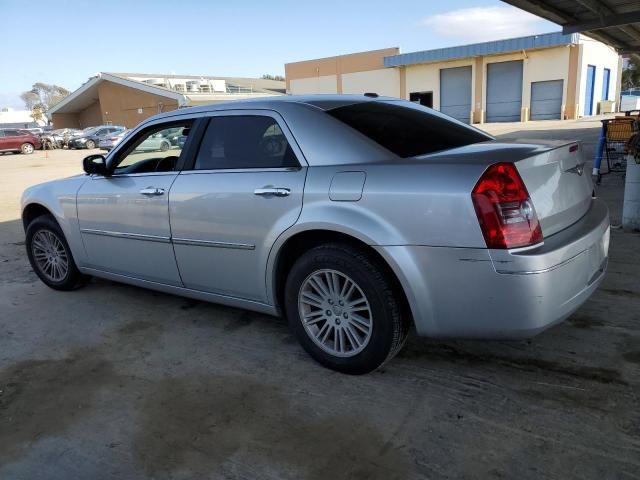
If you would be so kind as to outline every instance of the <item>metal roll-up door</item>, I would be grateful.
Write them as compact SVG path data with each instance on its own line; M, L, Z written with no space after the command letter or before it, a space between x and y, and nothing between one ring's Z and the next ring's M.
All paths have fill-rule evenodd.
M472 69L470 65L465 67L449 68L440 70L440 111L457 119L466 123L470 123L471 99L472 77Z
M507 62L491 63L487 65L486 114L486 122L517 122L521 120L522 91L523 77L523 62L520 60Z
M563 91L563 80L554 80L550 81L531 82L531 110L530 120L537 120L561 119L561 110Z

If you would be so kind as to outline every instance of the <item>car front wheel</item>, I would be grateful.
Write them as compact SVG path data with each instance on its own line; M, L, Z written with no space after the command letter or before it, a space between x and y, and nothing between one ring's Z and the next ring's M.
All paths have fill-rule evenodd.
M92 140L87 140L85 144L85 147L88 149L94 149L96 145L94 141Z
M26 245L28 258L34 271L47 286L57 290L73 290L86 284L88 277L82 274L77 268L68 245L61 229L53 217L49 215L43 215L33 220L26 229Z
M289 274L286 285L285 308L290 327L304 348L313 358L326 367L348 374L363 374L375 370L395 356L405 342L408 331L408 323L402 315L398 294L377 260L359 250L347 245L337 244L326 244L309 250L296 261Z
M21 152L24 154L32 154L34 151L34 145L30 143L25 143L21 145Z

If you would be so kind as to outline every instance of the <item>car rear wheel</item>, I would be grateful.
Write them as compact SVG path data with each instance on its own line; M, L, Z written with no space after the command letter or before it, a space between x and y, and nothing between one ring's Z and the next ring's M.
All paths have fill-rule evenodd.
M21 152L24 154L32 154L34 151L34 145L30 143L25 143L21 145Z
M395 356L405 342L408 331L408 323L401 313L401 304L397 293L382 268L375 259L355 248L340 244L326 244L309 250L296 261L286 281L285 308L290 327L306 351L318 362L331 369L350 374L364 374L377 369Z
M169 150L170 146L169 142L162 142L160 147L160 151L164 152Z
M94 149L96 145L94 141L92 140L87 140L85 144L86 148L89 149Z
M61 229L53 217L49 215L43 215L33 220L26 229L26 245L28 258L34 271L47 286L57 290L72 290L87 284L88 277L82 274L77 268L68 245Z

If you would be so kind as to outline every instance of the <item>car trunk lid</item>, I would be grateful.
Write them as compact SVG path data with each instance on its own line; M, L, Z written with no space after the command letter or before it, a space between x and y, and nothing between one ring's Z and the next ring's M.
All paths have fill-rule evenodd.
M585 167L585 163L581 146L578 142L550 142L545 145L547 150L532 156L518 160L515 165L525 184L536 211L544 237L550 236L568 227L578 221L589 209L592 201L593 187L589 171Z

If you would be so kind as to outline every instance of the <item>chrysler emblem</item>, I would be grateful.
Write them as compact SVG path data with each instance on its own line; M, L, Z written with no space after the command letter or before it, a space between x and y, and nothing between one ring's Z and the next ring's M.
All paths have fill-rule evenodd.
M582 175L582 174L584 170L584 163L580 163L576 165L576 166L566 170L564 171L571 173L575 173L578 175Z

